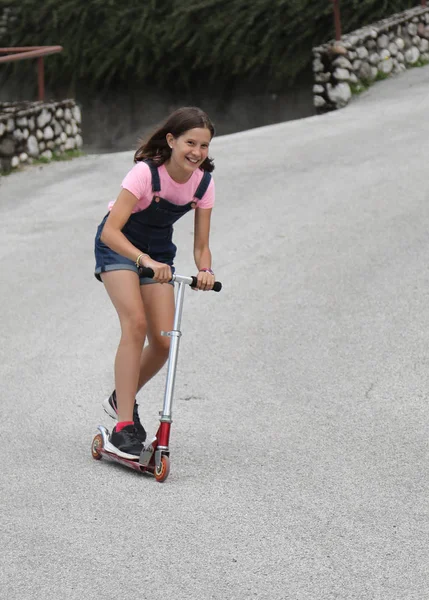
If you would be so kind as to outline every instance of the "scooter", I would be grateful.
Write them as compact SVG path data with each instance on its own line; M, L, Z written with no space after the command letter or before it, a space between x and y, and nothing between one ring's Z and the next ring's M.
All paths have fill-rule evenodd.
M138 459L131 460L120 457L106 450L105 447L109 437L109 431L104 426L98 425L99 432L93 439L91 449L92 457L96 460L100 460L103 456L111 460L125 465L141 473L146 472L153 475L158 482L164 482L168 477L170 470L170 455L169 442L172 419L172 408L175 379L181 333L180 329L185 289L185 284L195 288L198 279L192 276L188 277L174 274L172 279L177 285L175 310L173 330L168 332L162 332L160 334L171 338L168 361L167 373L163 408L160 412L160 423L156 434L150 441L145 443ZM153 277L154 273L151 268L140 268L140 275L147 277ZM213 291L219 292L223 286L220 282L215 282Z

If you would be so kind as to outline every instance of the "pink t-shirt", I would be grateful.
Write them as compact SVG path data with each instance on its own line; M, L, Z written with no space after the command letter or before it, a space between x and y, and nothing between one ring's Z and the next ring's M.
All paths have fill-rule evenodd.
M178 183L171 178L163 164L158 169L160 180L161 189L158 193L161 197L176 205L184 205L194 200L194 196L204 173L201 169L194 171L189 179L186 183ZM153 196L151 172L147 163L140 161L129 171L122 182L121 187L132 193L138 200L131 213L138 212L144 210L151 204ZM214 180L212 178L208 187L202 199L197 202L197 208L212 208L214 204L215 194ZM113 207L114 201L109 203L109 210Z

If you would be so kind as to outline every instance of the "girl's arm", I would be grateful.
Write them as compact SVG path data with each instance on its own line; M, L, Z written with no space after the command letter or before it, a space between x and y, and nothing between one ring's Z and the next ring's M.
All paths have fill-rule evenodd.
M131 215L132 211L138 200L132 193L125 189L122 189L109 214L100 237L101 241L115 252L135 262L140 255L139 265L152 268L155 272L155 279L158 281L169 281L171 278L171 272L170 267L152 260L149 255L145 254L142 255L141 251L132 244L121 231Z
M129 241L121 231L131 215L132 211L138 200L132 193L125 189L122 189L108 216L100 237L101 241L114 251L134 261L141 252Z
M197 288L207 290L211 290L215 281L214 275L200 269L211 269L212 263L212 258L209 246L210 224L212 209L196 208L195 213L194 238L194 255L195 263L199 271L197 279L198 283Z

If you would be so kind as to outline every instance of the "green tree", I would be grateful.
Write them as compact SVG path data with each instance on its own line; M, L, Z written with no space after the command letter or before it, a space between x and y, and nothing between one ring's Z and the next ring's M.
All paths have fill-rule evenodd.
M332 1L327 0L197 0L193 3L185 0L96 0L0 0L0 9L9 8L13 17L9 21L5 42L10 46L60 44L65 51L46 60L47 78L62 84L80 82L88 86L110 89L121 86L151 83L170 86L180 89L198 83L211 83L225 87L241 81L261 80L274 91L291 83L311 65L311 48L334 37ZM341 0L343 32L347 32L418 4L418 0Z

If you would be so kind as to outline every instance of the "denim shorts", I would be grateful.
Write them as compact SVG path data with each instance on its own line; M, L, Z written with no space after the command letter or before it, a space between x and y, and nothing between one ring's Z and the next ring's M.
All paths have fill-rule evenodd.
M95 242L95 253L96 265L94 275L100 281L102 281L100 274L104 272L123 270L128 270L133 271L139 275L140 285L153 284L157 282L150 278L141 276L135 262L115 252L100 240L100 233L98 230ZM158 255L153 252L150 255L153 260L170 265L173 274L175 270L171 259L166 259L162 254ZM173 282L169 282L173 286Z

